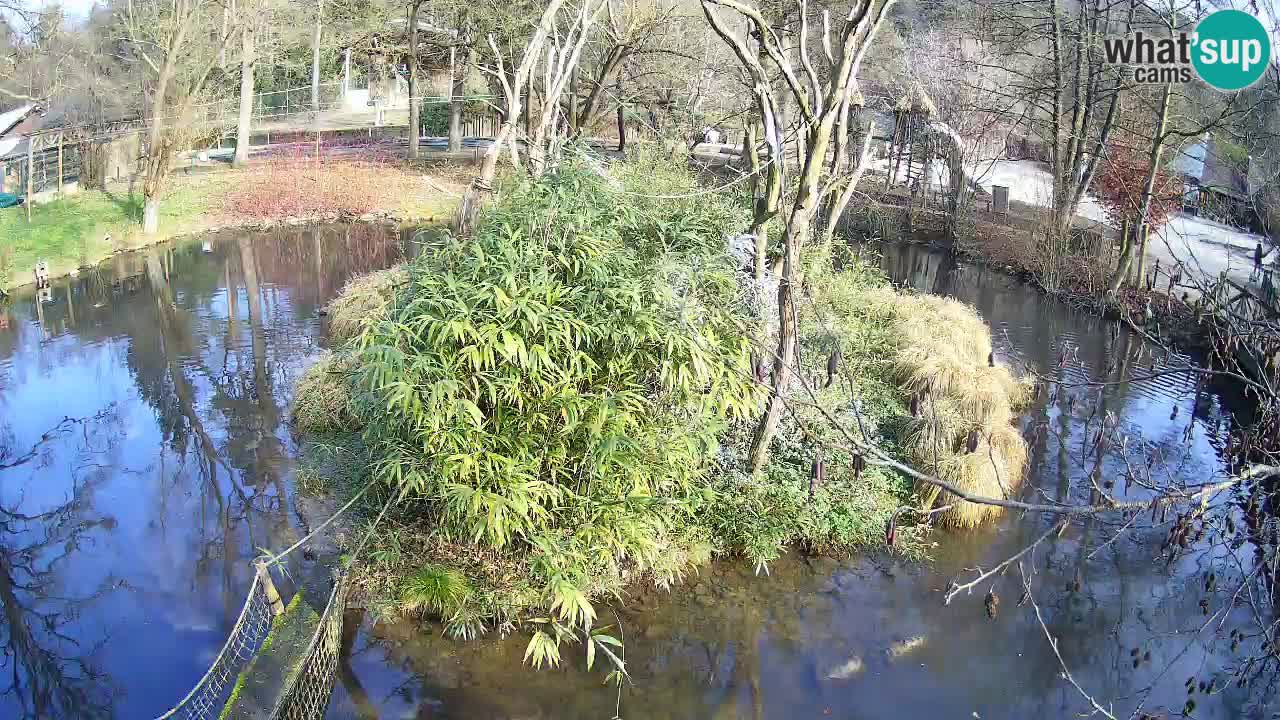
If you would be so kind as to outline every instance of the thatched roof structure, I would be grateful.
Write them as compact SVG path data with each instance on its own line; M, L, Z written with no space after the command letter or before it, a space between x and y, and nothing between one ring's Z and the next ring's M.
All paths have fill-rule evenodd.
M927 117L931 117L937 114L936 106L918 82L913 81L907 92L898 101L895 106L895 110L899 111L922 114Z

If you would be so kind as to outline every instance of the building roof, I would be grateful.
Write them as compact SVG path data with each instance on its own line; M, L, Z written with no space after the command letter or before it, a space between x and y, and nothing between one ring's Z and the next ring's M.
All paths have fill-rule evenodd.
M1171 165L1173 170L1179 174L1200 181L1204 175L1205 167L1205 159L1208 142L1205 137L1192 142L1178 151Z
M36 108L35 104L27 104L4 112L0 112L0 138L2 138L30 115Z
M1249 198L1249 189L1247 167L1241 168L1228 157L1220 142L1210 139L1204 162L1204 172L1200 179L1202 187L1240 198Z

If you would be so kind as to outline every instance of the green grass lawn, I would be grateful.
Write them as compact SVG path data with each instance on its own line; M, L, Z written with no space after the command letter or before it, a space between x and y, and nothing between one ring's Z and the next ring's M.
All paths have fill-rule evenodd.
M175 234L198 229L198 220L210 207L213 194L207 182L176 183L162 202L160 216L160 231L152 239L141 236L142 198L141 193L86 191L32 206L30 222L23 206L0 210L0 289L32 282L33 265L42 260L48 262L51 275L58 276L80 267L98 262L116 251L140 246L148 240L155 241Z
M264 218L246 216L227 204L228 193L248 183L266 184L263 190L269 194L274 174L226 169L218 172L187 175L178 169L171 178L161 205L159 231L150 237L141 234L142 202L141 192L131 193L123 186L103 191L85 191L33 206L30 222L23 207L0 209L0 291L32 282L34 265L42 260L48 262L51 276L58 277L84 266L95 264L118 251L134 249L180 235L195 234L217 226ZM376 208L406 220L433 220L451 215L473 171L460 165L444 164L420 164L411 168L394 163L378 169ZM420 173L425 171L434 181L425 184ZM439 183L449 188L442 192Z

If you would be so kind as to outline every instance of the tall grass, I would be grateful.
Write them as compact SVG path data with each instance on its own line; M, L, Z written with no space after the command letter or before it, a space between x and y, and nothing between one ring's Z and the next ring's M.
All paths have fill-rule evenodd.
M1026 390L1003 365L993 365L989 329L973 309L953 300L877 289L863 296L868 305L881 307L894 326L895 343L891 356L892 374L902 390L915 399L915 412L906 435L905 452L915 465L972 494L994 498L1010 498L1021 485L1025 473L1026 445L1014 428L1014 410L1025 400ZM968 502L921 482L916 488L921 496L923 509L946 508L938 514L940 525L970 529L1000 515L1000 507Z

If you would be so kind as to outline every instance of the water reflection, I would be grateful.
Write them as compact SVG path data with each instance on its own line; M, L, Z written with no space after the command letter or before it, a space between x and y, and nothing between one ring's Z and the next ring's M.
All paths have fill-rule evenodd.
M1047 531L1048 519L1010 515L1002 523L965 536L939 534L933 562L924 568L874 556L843 560L785 557L765 578L736 563L717 564L670 593L643 593L618 609L633 681L620 694L566 649L567 667L538 674L522 667L523 636L460 644L441 637L438 630L401 625L366 626L351 645L329 718L370 717L370 702L382 718L610 718L718 718L885 717L1072 718L1088 713L1088 705L1066 681L1029 602L1020 606L1021 580L1016 570L943 607L942 596L952 579L995 564ZM1116 490L1133 498L1148 492L1126 475L1157 472L1183 483L1206 482L1224 473L1219 454L1231 412L1190 373L1172 373L1146 383L1129 382L1136 372L1170 363L1164 352L1099 318L1073 311L998 273L916 247L885 248L883 266L895 281L973 303L995 329L998 359L1062 382L1056 391L1042 393L1021 418L1023 430L1034 439L1028 484L1032 499L1088 499L1092 480L1120 483ZM1214 568L1222 577L1237 558L1219 549L1188 553L1171 562L1160 551L1165 532L1122 529L1121 520L1097 518L1073 524L1023 559L1040 611L1076 680L1123 718L1139 707L1160 717L1182 711L1188 677L1223 678L1236 662L1224 637L1245 610L1203 591L1203 574ZM1274 700L1263 690L1232 689L1197 697L1196 718L1264 717ZM989 588L1003 599L996 619L988 619L982 602ZM1204 598L1212 602L1216 632L1202 632ZM1123 443L1097 439L1104 422L1127 438Z
M44 303L33 291L18 294L0 312L0 602L5 610L0 626L0 718L148 718L170 707L204 673L234 622L251 575L247 560L263 547L278 548L295 539L309 520L292 497L292 442L285 419L292 381L318 353L323 335L318 309L349 277L391 264L402 256L403 238L395 229L354 224L256 235L227 235L115 257L92 271L54 285ZM66 417L76 421L54 433Z

